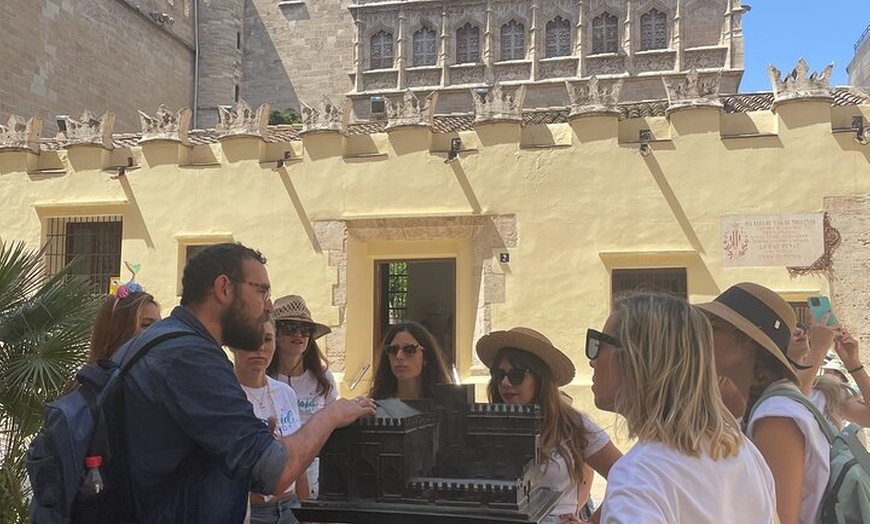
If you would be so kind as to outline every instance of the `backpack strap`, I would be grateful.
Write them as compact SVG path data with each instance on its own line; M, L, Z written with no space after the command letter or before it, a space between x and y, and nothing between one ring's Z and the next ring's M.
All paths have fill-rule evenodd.
M756 402L749 416L749 421L751 421L754 414L763 401L772 397L785 397L795 401L804 406L814 417L829 443L832 444L838 432L828 420L808 398L802 393L794 388L787 385L781 385L768 388Z

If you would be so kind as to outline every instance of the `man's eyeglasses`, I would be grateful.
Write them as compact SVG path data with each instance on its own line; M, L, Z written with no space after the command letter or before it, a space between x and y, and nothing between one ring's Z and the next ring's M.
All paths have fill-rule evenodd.
M269 284L259 283L246 280L235 281L237 282L246 284L256 288L261 296L264 302L269 300L271 296L271 288Z
M512 386L518 386L522 384L525 378L530 372L530 370L525 368L514 368L508 371L503 370L499 368L495 368L491 370L491 381L496 384L501 383L506 376Z
M396 356L400 350L407 356L412 356L416 354L418 350L422 350L425 349L421 346L416 344L410 344L400 345L395 344L384 346L384 351L389 355Z
M316 327L308 323L292 321L276 321L276 328L279 333L286 336L290 336L297 332L303 336L312 336Z
M593 329L587 329L586 342L586 355L589 360L595 360L599 355L602 344L608 344L617 348L621 347L620 341L616 338L612 336Z

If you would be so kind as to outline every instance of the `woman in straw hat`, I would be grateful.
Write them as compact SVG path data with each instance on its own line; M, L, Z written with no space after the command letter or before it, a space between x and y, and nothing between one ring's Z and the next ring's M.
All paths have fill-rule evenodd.
M490 370L491 378L487 390L490 402L514 404L539 404L543 413L541 439L543 484L564 493L544 522L578 522L590 492L593 468L606 478L611 467L621 454L604 431L590 419L572 408L567 398L560 394L559 387L566 385L574 378L575 370L573 363L542 334L530 328L518 327L505 331L495 331L481 338L476 347L479 358Z
M382 353L377 365L369 396L374 399L395 398L408 400L430 398L434 397L436 384L453 382L447 370L443 353L434 336L421 324L411 321L407 321L391 326L385 335Z
M602 509L602 523L723 523L732 522L770 524L776 520L775 490L772 476L758 450L742 435L737 421L724 404L717 387L710 322L699 309L671 296L654 294L638 294L619 299L601 331L587 330L586 354L593 369L593 390L596 407L625 417L629 433L638 442L611 468Z
M786 301L770 289L754 283L740 283L720 294L713 302L697 306L706 312L712 325L717 373L728 379L746 400L746 409L740 414L747 435L759 449L773 474L776 484L777 511L782 524L808 524L817 522L823 494L829 477L829 443L811 412L797 401L783 396L772 396L759 401L764 393L774 388L789 388L799 392L800 379L787 357L788 348L796 323L794 311Z
M303 298L297 295L289 295L278 298L274 303L273 311L276 327L276 348L275 356L267 371L270 376L291 386L296 394L301 418L303 424L326 405L338 398L338 392L333 375L328 368L328 362L316 341L332 331L328 326L314 321L310 312ZM319 459L315 459L308 469L308 478L312 497L318 493Z
M274 428L276 437L284 437L295 433L302 426L296 395L289 385L266 376L266 371L275 353L275 322L270 318L264 325L264 341L258 351L244 351L230 348L234 356L234 367L235 373L257 417ZM249 497L250 509L250 524L298 524L291 508L300 508L300 498L297 493L307 494L309 490L307 475L302 475L279 497L266 496L252 492Z

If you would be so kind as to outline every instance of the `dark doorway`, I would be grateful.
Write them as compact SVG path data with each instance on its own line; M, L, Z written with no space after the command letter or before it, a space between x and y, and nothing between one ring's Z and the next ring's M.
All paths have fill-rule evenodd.
M455 364L455 337L456 265L454 259L414 260L384 260L375 262L375 352L374 357L377 362L384 334L390 326L408 320L415 321L423 325L436 337L444 353L449 368Z

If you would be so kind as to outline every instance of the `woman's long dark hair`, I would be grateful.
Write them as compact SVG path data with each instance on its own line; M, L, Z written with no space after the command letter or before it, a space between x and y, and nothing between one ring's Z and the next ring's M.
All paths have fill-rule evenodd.
M326 376L326 371L328 368L328 361L320 349L315 339L309 337L307 346L302 358L302 362L303 370L310 370L314 376L318 385L317 390L318 395L325 397L329 395L333 386ZM272 360L266 371L267 375L276 379L280 368L280 348L276 347L276 351Z
M398 382L392 371L387 353L382 348L390 343L399 332L407 332L412 336L425 348L423 352L424 363L421 375L421 392L422 398L432 398L435 394L435 385L441 383L453 383L452 378L448 372L443 353L436 339L427 329L417 322L407 321L391 326L385 335L369 396L374 399L380 399L393 397L397 394Z

